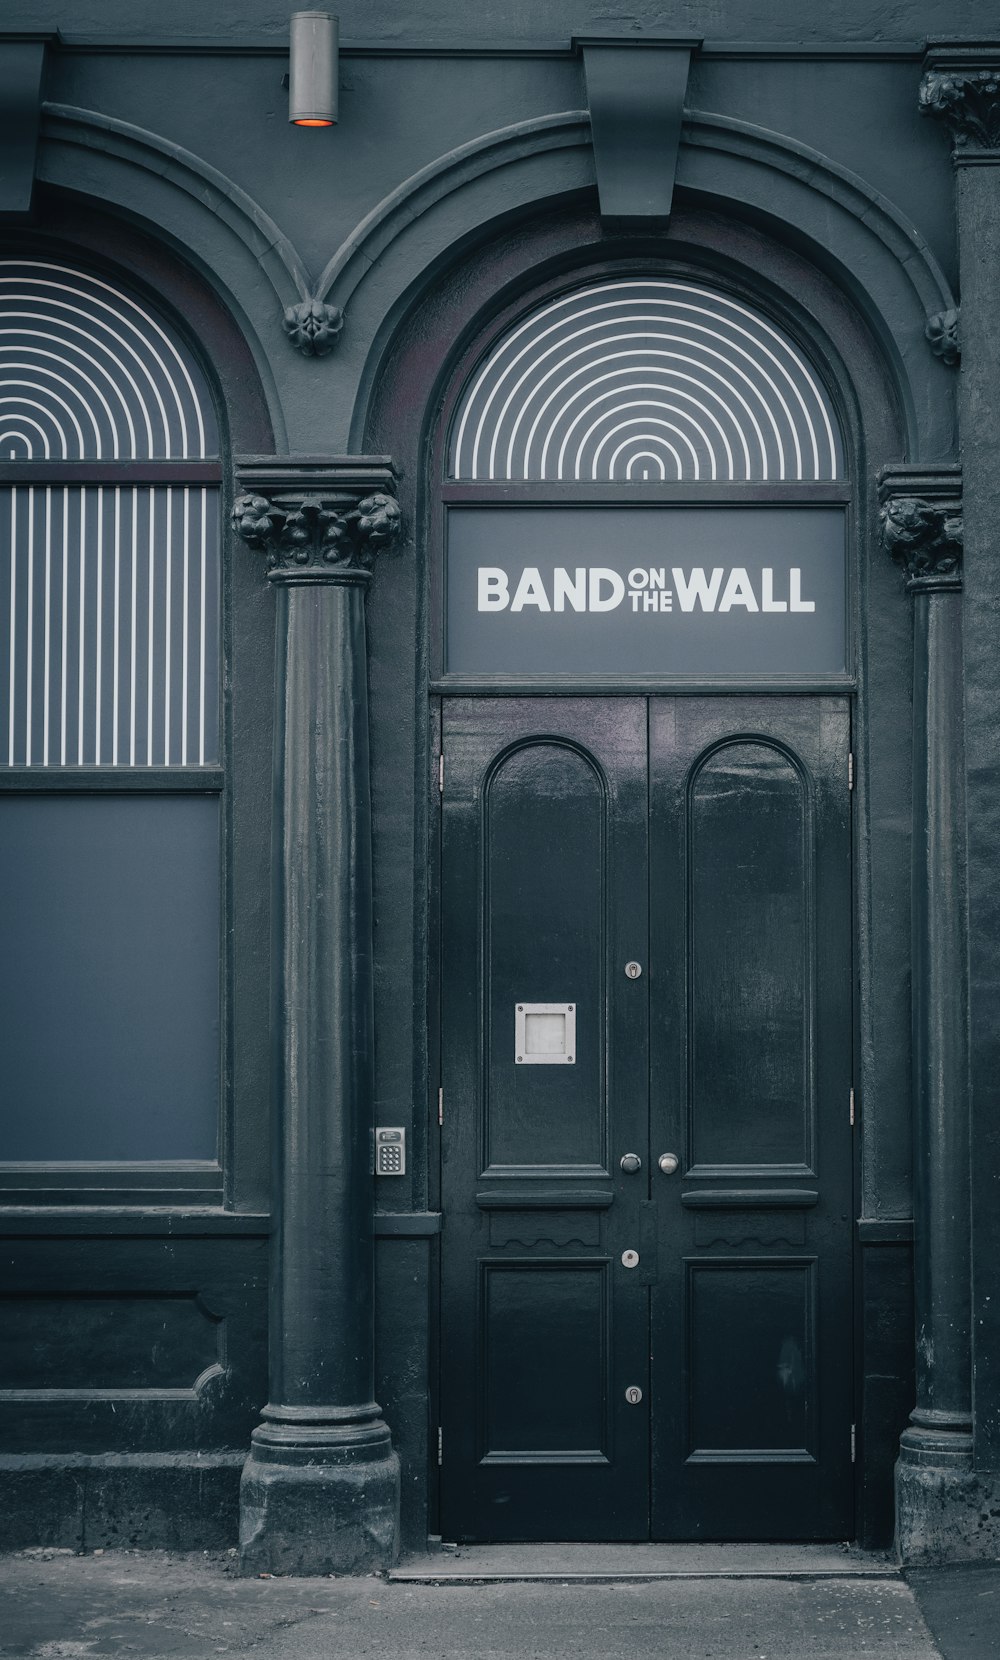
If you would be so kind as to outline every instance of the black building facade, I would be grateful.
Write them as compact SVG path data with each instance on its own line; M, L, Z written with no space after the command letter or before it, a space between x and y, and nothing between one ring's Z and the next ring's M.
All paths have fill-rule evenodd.
M1000 1095L997 454L1000 447L1000 34L976 4L842 2L813 17L790 5L579 7L346 7L336 41L314 13L291 60L287 10L9 0L0 34L0 980L3 1543L239 1547L246 1572L339 1572L380 1567L429 1540L856 1540L918 1562L994 1557L1000 1543Z

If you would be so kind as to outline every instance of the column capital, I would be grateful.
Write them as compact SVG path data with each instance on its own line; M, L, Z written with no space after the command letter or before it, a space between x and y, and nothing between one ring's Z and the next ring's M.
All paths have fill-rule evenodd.
M266 553L269 580L294 584L367 583L376 551L394 541L400 529L400 512L395 493L395 472L388 457L244 457L237 460L236 477L239 490L232 512L233 529L247 544Z
M881 544L901 566L909 592L956 590L962 588L961 568L963 545L961 467L950 465L930 469L902 465L883 468L878 478Z
M956 164L1000 163L1000 41L958 42L937 41L929 43L919 95L920 112L939 117L945 121L953 137Z

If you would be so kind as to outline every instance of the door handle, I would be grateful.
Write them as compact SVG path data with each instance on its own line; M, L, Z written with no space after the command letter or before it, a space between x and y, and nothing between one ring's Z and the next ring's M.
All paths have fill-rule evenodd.
M663 1174L669 1176L674 1174L678 1170L680 1163L679 1157L675 1154L671 1153L663 1153L658 1160L658 1167Z
M638 1172L641 1168L642 1162L641 1157L637 1154L629 1151L620 1158L620 1167L625 1173L634 1174Z

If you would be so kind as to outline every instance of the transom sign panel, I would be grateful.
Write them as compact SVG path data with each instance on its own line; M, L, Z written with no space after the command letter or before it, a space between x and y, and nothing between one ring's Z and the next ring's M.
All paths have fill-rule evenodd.
M795 343L760 313L723 292L691 281L651 277L599 282L550 300L506 333L471 376L453 422L448 472L457 481L698 482L831 482L843 477L843 446L836 413L818 375Z

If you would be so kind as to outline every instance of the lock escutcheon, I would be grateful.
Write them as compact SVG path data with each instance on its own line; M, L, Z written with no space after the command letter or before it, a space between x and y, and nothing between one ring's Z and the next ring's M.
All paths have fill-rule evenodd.
M640 1258L638 1252L633 1249L625 1249L621 1255L621 1261L623 1266L628 1269L633 1269L638 1266Z

